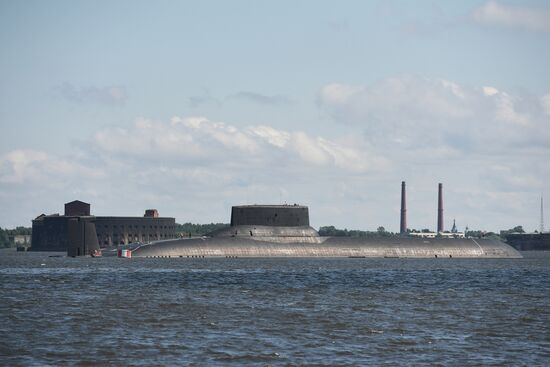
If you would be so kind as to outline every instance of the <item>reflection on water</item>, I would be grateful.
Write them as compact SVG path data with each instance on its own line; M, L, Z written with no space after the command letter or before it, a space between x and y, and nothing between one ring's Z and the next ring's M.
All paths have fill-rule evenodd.
M208 259L186 259L51 258L49 253L19 253L4 249L0 253L0 365L92 365L96 364L131 365L319 365L410 364L547 365L550 359L550 252L526 252L523 259Z

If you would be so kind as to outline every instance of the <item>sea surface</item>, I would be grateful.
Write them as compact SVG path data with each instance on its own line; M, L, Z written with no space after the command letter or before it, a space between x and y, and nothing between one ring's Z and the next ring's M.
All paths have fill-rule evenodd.
M485 366L550 366L550 252L523 252L524 259L245 259L145 259L48 257L53 253L18 253L11 250L0 250L0 366L89 366L102 365L125 366L179 365L324 366L398 365Z

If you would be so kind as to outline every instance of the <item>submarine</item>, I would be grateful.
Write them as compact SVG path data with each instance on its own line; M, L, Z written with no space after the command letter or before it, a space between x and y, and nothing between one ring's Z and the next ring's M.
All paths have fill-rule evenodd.
M309 207L295 204L293 205L245 205L232 207L230 226L216 231L200 238L186 238L158 241L141 245L125 252L126 257L181 257L185 258L220 257L337 257L360 258L375 257L398 258L522 258L521 254L509 245L497 240L486 238L459 238L442 236L442 232L433 238L417 237L403 233L399 236L375 238L351 237L334 237L322 236L309 224ZM401 216L401 229L406 222L404 186L403 181ZM440 184L439 199L438 226L443 223L442 216L442 198Z

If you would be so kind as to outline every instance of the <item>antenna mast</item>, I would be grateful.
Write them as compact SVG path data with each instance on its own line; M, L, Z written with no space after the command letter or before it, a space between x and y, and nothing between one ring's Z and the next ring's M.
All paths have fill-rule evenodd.
M542 194L540 194L540 233L544 232L544 207L542 199Z

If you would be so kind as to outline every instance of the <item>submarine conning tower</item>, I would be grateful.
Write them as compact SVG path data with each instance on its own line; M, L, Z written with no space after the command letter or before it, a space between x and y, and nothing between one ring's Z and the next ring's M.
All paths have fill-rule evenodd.
M309 226L309 216L308 207L295 204L293 205L255 205L233 206L231 214L231 226L250 225L277 226L287 226L291 227L302 226Z
M294 204L292 205L253 205L233 206L231 213L231 223L230 227L222 229L209 235L213 237L246 237L250 239L261 241L266 241L278 243L320 243L321 239L317 231L309 225L309 211L307 206Z

